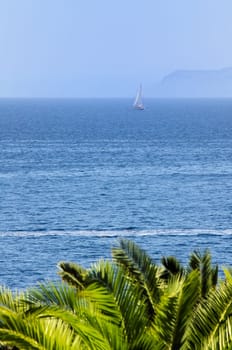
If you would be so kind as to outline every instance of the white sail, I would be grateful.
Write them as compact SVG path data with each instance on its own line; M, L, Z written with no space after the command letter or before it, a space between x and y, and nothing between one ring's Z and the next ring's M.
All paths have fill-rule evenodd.
M142 100L142 86L141 83L137 92L136 99L135 97L134 105L133 105L135 109L142 110L144 109L144 106Z

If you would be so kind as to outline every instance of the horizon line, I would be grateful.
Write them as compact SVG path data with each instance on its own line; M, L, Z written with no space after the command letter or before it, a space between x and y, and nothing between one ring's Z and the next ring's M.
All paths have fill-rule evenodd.
M0 100L11 100L15 99L19 100L28 99L26 100L33 99L50 99L57 100L61 99L66 100L73 100L90 99L94 99L98 100L103 99L132 99L133 101L134 97L132 96L123 97L117 96L104 96L98 97L88 96L84 96L80 97L76 96L28 96L0 96ZM174 100L181 99L232 99L232 95L230 96L146 96L142 98L145 99L176 99Z

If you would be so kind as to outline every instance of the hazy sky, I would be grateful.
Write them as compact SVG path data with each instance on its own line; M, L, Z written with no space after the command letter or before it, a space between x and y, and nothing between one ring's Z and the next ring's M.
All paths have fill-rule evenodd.
M66 0L0 0L0 96L15 97L13 96L78 97L130 96L134 94L138 84L142 82L147 95L152 96L154 85L166 74L177 69L215 69L232 66L232 0Z

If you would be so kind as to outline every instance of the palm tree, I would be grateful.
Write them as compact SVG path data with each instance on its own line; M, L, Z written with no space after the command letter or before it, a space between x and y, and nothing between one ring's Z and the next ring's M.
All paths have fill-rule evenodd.
M118 349L127 349L122 342L123 337L121 333L121 329L118 325L119 320L116 312L108 308L109 304L108 295L105 295L101 290L91 288L83 293L86 295L77 296L76 291L65 284L57 285L51 283L29 290L28 292L13 296L11 292L2 289L0 294L2 303L0 309L0 345L11 347L16 346L20 349L60 350L79 349L104 349L109 350L113 348ZM110 312L110 318L111 322L107 322L107 316L102 314L94 304L88 302L92 297L96 300L99 299L105 310Z
M24 302L30 296L26 293L13 293L7 289L1 287L0 294L0 345L4 347L15 349L16 347L20 349L75 349L76 344L80 344L80 337L75 336L74 331L67 325L58 318L48 318L34 317L30 307L28 307L28 302Z
M196 315L203 313L205 300L210 293L212 306L214 293L223 293L221 289L216 290L218 267L212 267L210 253L206 250L202 256L199 252L193 252L190 258L189 266L185 269L174 257L162 258L162 266L157 266L147 254L133 242L126 240L120 240L119 246L112 249L113 260L118 267L123 270L125 275L132 285L137 287L140 296L145 304L146 330L152 335L153 341L153 347L165 349L187 349L192 340L189 328L195 333ZM72 271L75 270L75 265L60 263L61 273L63 280L68 281L73 281ZM97 276L92 271L88 273L85 269L82 278L75 273L76 285L80 286L80 281L87 280L89 281ZM104 278L100 277L99 282L108 286L105 273L103 273ZM198 339L202 338L201 331L198 330ZM81 268L76 266L76 271L80 272ZM117 300L120 295L121 291L115 296ZM130 318L125 320L130 322ZM201 349L200 344L197 348ZM228 282L226 288L229 288Z
M208 252L202 254L194 252L191 257L188 267L184 268L173 258L162 259L163 264L159 266L148 256L146 252L131 241L121 240L118 246L112 250L113 262L100 261L87 269L73 263L59 263L60 273L64 283L46 283L22 293L14 293L3 288L0 291L0 346L11 347L15 346L19 349L64 350L68 349L125 350L150 350L154 349L171 350L224 350L232 348L232 276L230 271L225 271L225 280L216 284L217 269L212 267Z
M101 288L105 294L110 296L112 304L116 310L118 310L120 317L119 325L124 336L124 343L128 343L128 349L144 348L151 349L151 337L147 329L149 320L147 317L147 309L144 294L139 285L133 282L125 273L125 271L122 267L110 262L101 261L95 264L89 269L84 269L81 267L72 263L59 263L60 270L60 274L63 280L69 283L80 292L86 291L90 288ZM102 309L103 314L107 313Z

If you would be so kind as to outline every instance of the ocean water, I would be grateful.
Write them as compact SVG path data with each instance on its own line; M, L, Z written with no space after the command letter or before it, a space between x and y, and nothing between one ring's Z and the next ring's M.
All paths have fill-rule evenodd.
M57 263L62 260L77 262L87 267L98 259L110 257L110 250L120 237L132 239L148 252L158 263L163 255L175 255L185 264L192 250L210 248L214 262L223 265L232 265L232 100L169 100L147 99L145 111L132 110L130 99L69 99L65 100L47 99L1 99L0 107L0 283L13 288L25 288L43 280L57 279Z

